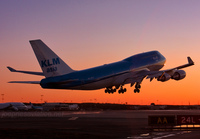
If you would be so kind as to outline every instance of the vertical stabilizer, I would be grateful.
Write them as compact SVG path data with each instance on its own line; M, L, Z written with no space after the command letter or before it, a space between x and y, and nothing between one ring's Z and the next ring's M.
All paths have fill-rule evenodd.
M45 44L40 40L31 40L30 43L36 56L38 61L40 65L44 75L46 76L44 77L50 77L62 75L70 73L74 71L59 57Z

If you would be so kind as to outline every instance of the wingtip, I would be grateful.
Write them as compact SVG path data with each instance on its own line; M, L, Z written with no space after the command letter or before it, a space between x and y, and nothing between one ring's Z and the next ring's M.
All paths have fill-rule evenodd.
M6 67L12 72L13 72L17 71L13 68L9 66Z
M189 64L194 65L194 63L192 59L190 58L192 57L187 57L188 61Z
M8 81L10 82L6 82L9 83L16 83L13 81Z

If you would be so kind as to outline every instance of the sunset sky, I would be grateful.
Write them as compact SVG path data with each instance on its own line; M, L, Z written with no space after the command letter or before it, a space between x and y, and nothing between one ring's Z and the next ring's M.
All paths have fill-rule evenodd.
M18 1L12 0L2 0L0 3L0 61L1 65L0 70L0 102L2 102L2 94L4 94L4 102L41 102L41 95L43 95L43 101L52 102L70 102L74 103L83 102L116 103L140 104L145 105L153 102L157 104L187 104L200 104L200 7L200 0L148 0L61 0L57 1L53 0L22 0ZM118 61L138 53L154 50L157 50L164 55L167 60L164 69L172 68L187 63L187 56L191 56L196 65L184 69L187 74L185 79L178 81L170 80L166 82L162 82L145 80L142 83L141 93L137 94L133 93L134 87L130 88L130 85L125 85L128 91L124 94L106 94L103 89L95 91L86 91L43 89L38 85L20 84L9 84L8 81L39 81L43 77L16 73L12 73L5 67L10 66L20 70L37 71L41 71L40 67L28 40L41 39L72 68L76 70L84 69Z

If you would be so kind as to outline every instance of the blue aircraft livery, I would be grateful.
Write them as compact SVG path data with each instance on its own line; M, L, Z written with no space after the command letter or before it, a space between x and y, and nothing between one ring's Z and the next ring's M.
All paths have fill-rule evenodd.
M144 79L150 79L151 82L154 78L158 81L164 82L170 80L170 79L178 81L186 77L186 72L181 69L194 65L194 63L190 57L187 57L188 63L170 69L164 70L159 70L165 65L166 59L160 52L156 51L151 51L134 55L123 60L117 62L83 70L78 71L74 70L69 66L58 56L44 43L40 40L31 40L30 43L37 58L43 72L36 72L16 70L10 67L6 67L12 72L17 72L36 75L45 76L45 78L40 81L11 81L8 83L19 83L40 84L42 88L55 89L61 89L84 90L93 90L105 88L105 93L115 93L118 89L118 93L122 94L127 91L124 85L129 83L131 87L135 85L134 93L139 93L141 88L141 84Z

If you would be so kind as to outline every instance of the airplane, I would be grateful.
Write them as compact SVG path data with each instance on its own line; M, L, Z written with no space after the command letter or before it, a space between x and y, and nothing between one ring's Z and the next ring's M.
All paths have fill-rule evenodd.
M42 111L43 109L43 107L41 106L37 106L33 105L31 102L29 103L31 107L33 110L37 110Z
M64 110L68 109L69 105L68 104L60 103L49 103L45 102L42 106L44 111L48 111L55 110L53 111L58 110Z
M68 106L69 110L78 110L79 108L78 104L72 104Z
M20 102L9 102L5 103L0 103L0 110L12 110L16 111L23 110L28 110L27 106L24 104Z
M95 90L105 88L105 93L113 93L117 91L122 94L127 91L124 87L125 84L130 84L131 87L135 85L134 93L139 93L141 88L141 84L144 78L149 79L151 82L154 78L158 81L164 82L170 80L168 79L179 80L184 79L186 75L185 71L181 69L194 65L194 63L190 57L187 57L188 63L177 67L165 70L159 70L165 65L166 59L160 52L155 50L134 55L124 59L120 61L91 68L83 70L74 70L69 66L57 55L44 43L40 40L31 40L30 43L39 63L41 68L43 72L24 71L20 70L16 70L10 67L6 67L12 72L17 72L21 73L37 75L46 77L40 81L11 81L8 83L17 83L40 84L41 88L50 89L59 89L82 90Z

